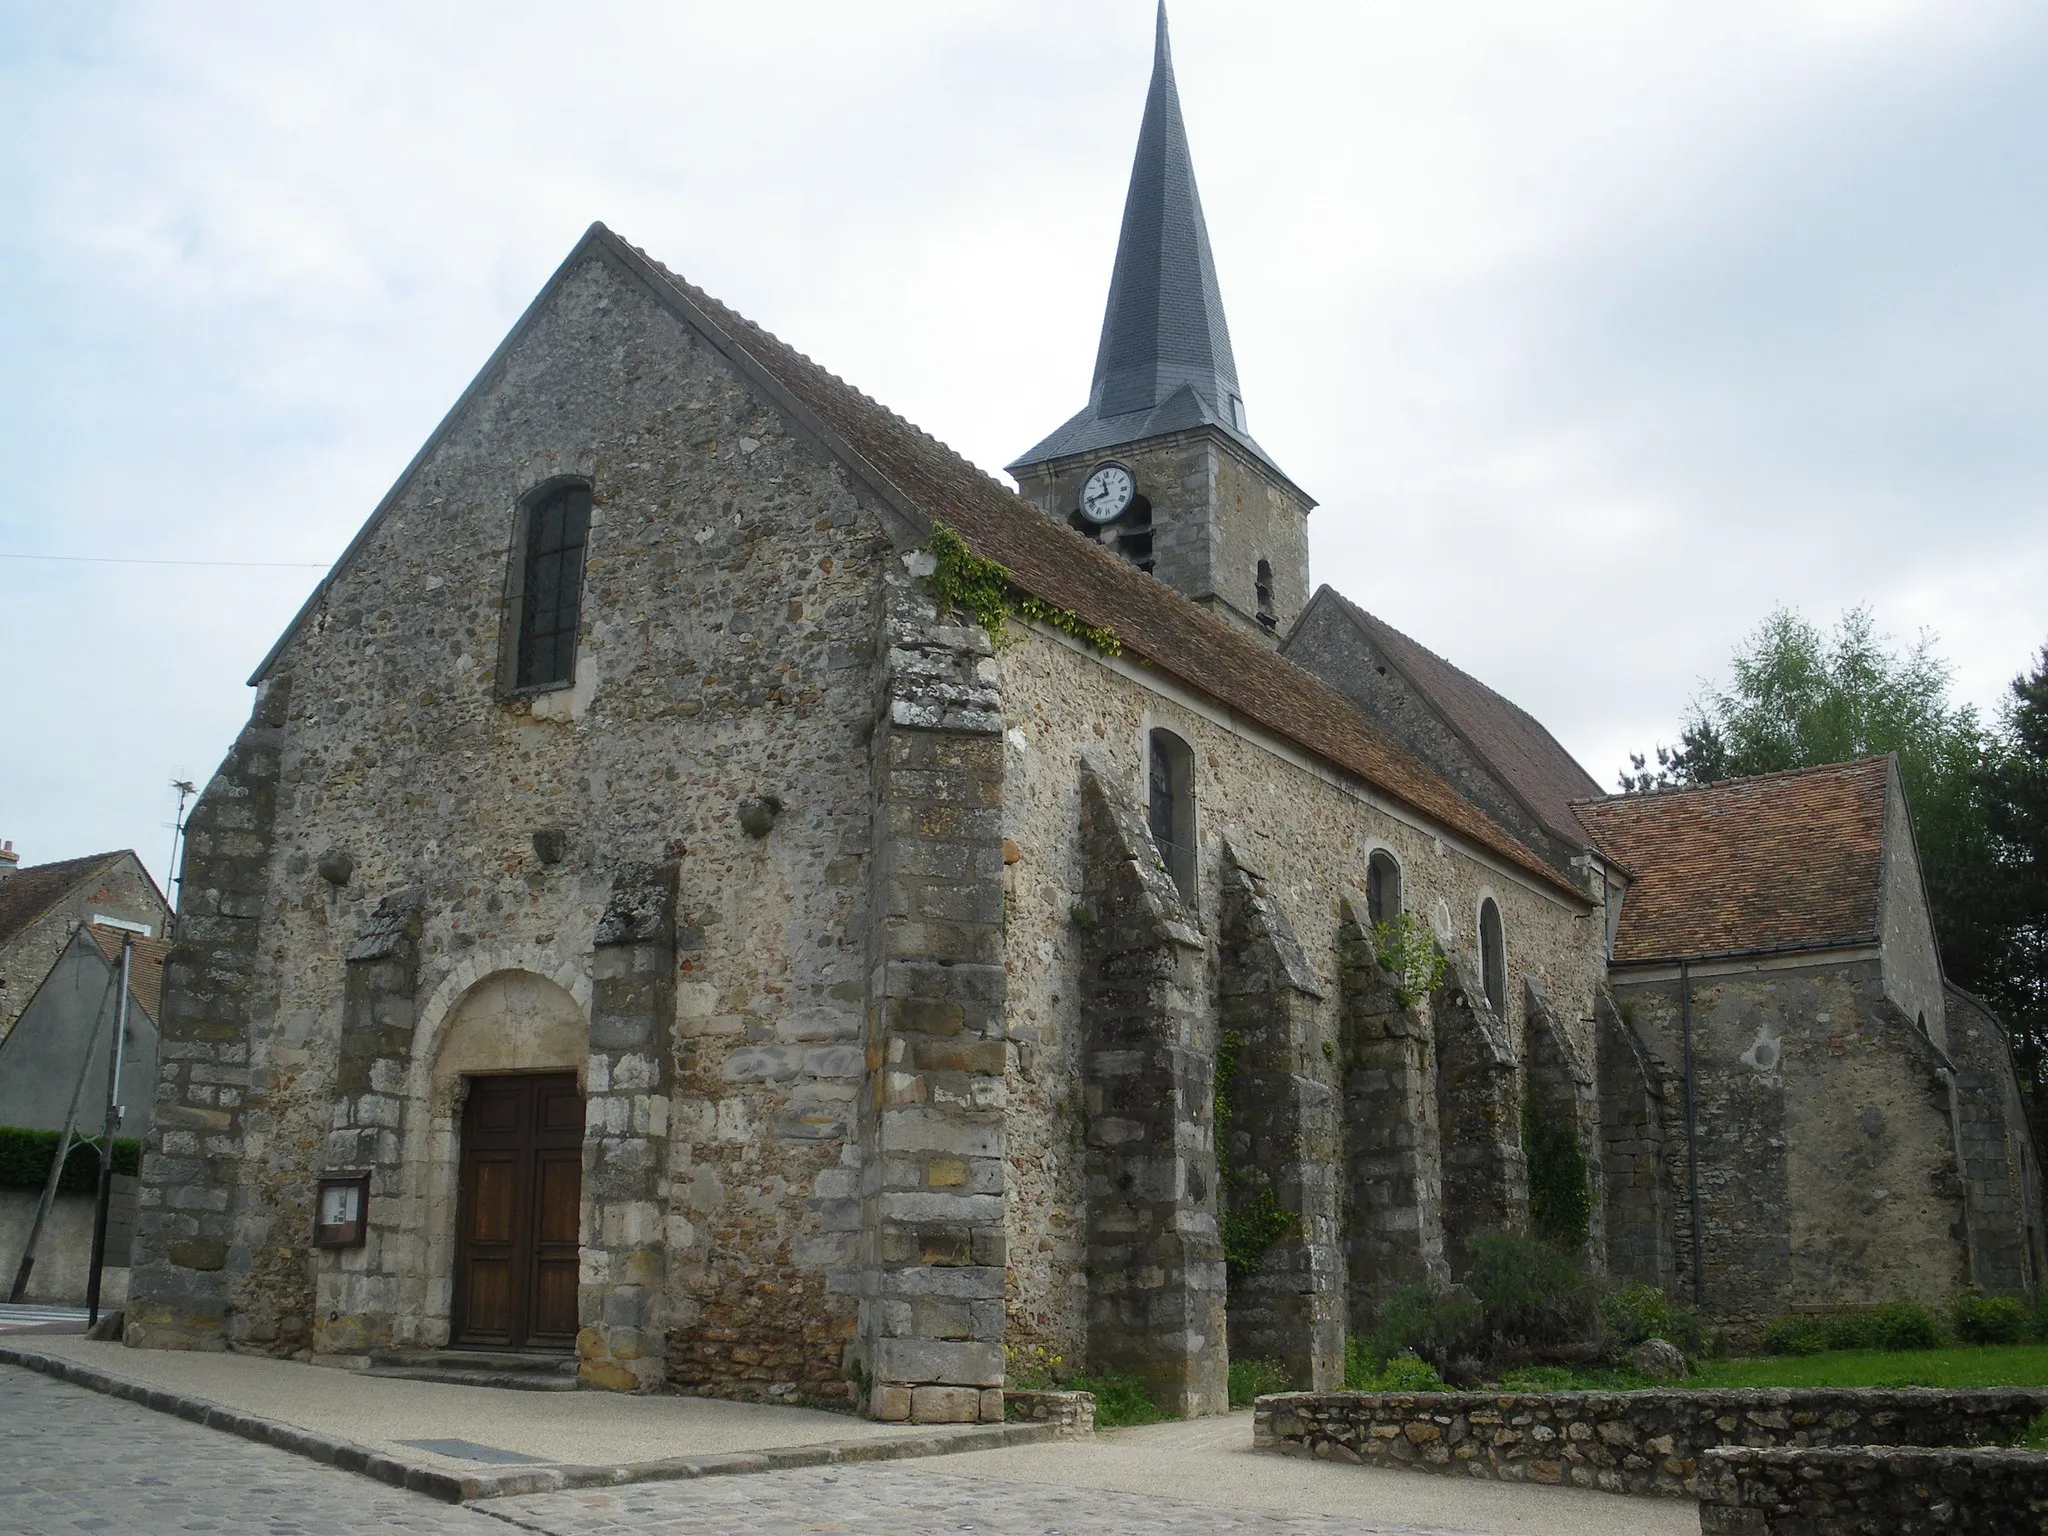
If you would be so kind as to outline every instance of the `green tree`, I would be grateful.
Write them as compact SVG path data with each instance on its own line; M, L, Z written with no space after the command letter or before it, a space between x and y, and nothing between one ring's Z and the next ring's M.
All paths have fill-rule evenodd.
M1979 774L1991 854L1984 890L1987 925L1997 937L1986 975L1975 988L2006 1017L2020 1070L2038 1087L2048 1081L2048 646L2043 647L2033 671L2015 678L2002 713L1999 740Z
M2006 945L1987 898L1995 856L1986 811L1986 770L1997 744L1970 707L1950 703L1951 670L1925 631L1910 648L1899 652L1877 633L1869 607L1846 611L1830 634L1790 609L1778 608L1737 648L1726 687L1709 685L1693 702L1676 748L1658 746L1654 772L1637 753L1620 783L1625 792L1645 792L1889 753L1898 755L1945 967L1953 980L1973 990L1988 990Z

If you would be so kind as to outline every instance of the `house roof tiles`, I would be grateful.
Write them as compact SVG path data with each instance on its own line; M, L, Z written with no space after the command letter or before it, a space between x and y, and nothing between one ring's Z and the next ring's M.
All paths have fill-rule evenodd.
M39 918L71 893L78 885L122 857L122 850L25 867L0 880L0 948L10 943Z

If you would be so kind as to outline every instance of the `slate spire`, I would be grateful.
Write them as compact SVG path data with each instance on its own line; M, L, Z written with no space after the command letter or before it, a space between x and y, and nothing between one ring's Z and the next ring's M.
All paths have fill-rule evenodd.
M1183 385L1190 385L1225 424L1243 429L1241 397L1208 234L1199 199L1173 68L1164 0L1158 8L1153 70L1138 141L1094 373L1090 407L1099 419L1159 407Z
M1281 473L1249 435L1208 234L1197 189L1173 68L1164 0L1157 14L1154 64L1127 196L1088 406L1008 467L1014 472L1032 465L1204 426L1220 428L1276 474Z

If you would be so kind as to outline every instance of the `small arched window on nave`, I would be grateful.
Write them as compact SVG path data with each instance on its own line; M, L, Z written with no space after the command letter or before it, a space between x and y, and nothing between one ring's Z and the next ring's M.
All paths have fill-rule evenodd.
M1498 906L1492 897L1482 900L1479 916L1479 938L1483 985L1487 1000L1497 1014L1506 1015L1506 971L1503 926Z
M1150 732L1148 754L1148 821L1153 840L1184 901L1194 906L1196 898L1194 756L1188 744L1170 731L1156 729Z
M1366 890L1369 921L1376 928L1390 921L1403 911L1400 865L1387 849L1377 849L1371 854L1368 864Z

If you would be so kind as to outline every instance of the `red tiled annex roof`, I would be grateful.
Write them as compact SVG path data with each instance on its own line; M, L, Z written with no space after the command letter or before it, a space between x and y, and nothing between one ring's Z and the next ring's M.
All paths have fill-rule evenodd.
M1728 781L1696 789L1619 796L1577 804L1576 812L1597 846L1636 874L1623 900L1614 958L1619 965L1744 951L1801 948L1875 941L1878 932L1889 759L1881 757L1793 772Z
M1210 696L1235 713L1371 785L1579 901L1587 897L1366 718L1342 695L1150 576L1061 524L948 448L633 247L615 247L651 269L924 517L953 527L976 554L1004 565L1021 588L1116 634L1126 650Z
M0 947L7 944L89 877L122 856L122 850L102 854L24 867L0 881Z
M134 950L131 962L130 991L134 999L148 1014L152 1022L158 1022L164 962L171 945L164 937L133 935ZM91 923L87 930L110 962L118 968L124 939L130 936L121 931Z

